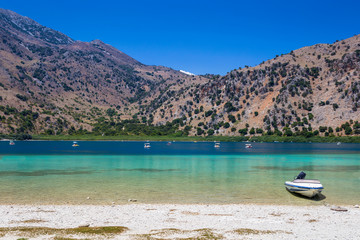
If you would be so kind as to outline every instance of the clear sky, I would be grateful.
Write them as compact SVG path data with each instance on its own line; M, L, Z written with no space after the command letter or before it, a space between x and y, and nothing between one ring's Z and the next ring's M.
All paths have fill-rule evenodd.
M76 40L87 41L99 39L115 47L143 63L150 65L163 65L179 70L184 70L197 74L211 73L216 74L224 74L233 69L247 65L252 66L281 54L306 46L318 43L328 43L347 38L360 33L360 0L349 1L317 0L278 1L262 0L239 1L168 0L164 1L156 0L147 1L141 0L104 0L100 1L86 0L63 0L59 1L39 0L2 0L0 4L1 8L9 9L23 15L30 17L41 24L64 33Z

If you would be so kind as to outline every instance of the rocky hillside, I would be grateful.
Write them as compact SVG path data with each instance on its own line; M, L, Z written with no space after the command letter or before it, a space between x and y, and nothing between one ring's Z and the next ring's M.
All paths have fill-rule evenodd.
M178 91L181 87L200 82L207 78L192 76L161 66L148 66L141 63L109 45L97 40L90 42L75 41L63 34L45 27L26 17L21 16L9 10L0 10L0 102L1 106L0 113L2 120L0 127L2 133L22 132L39 133L47 129L63 132L73 126L76 129L81 128L92 130L92 124L100 117L116 117L116 119L128 119L141 110L143 102L148 103L155 99L166 90L171 89Z
M0 133L54 134L93 131L98 134L141 134L146 127L149 135L160 130L152 127L163 126L162 131L179 132L192 135L237 135L278 134L311 136L315 134L328 135L360 134L359 118L360 106L360 35L330 44L320 44L295 50L262 63L257 66L233 70L224 76L213 75L193 76L162 66L146 66L120 51L98 40L87 42L76 41L61 33L45 27L26 17L21 16L11 11L0 9ZM126 123L136 124L130 128Z
M156 113L158 120L170 115L175 112L181 116L185 116L184 120L197 128L192 134L205 132L226 135L237 135L251 132L260 133L266 132L271 133L304 134L311 134L316 130L324 135L337 134L360 134L360 125L355 121L360 120L360 35L351 38L330 44L320 44L295 50L262 63L255 67L248 67L231 71L226 76L220 77L215 77L210 81L196 88L190 89L182 95L186 96L181 102L180 106L171 106L171 100L162 105L163 111Z

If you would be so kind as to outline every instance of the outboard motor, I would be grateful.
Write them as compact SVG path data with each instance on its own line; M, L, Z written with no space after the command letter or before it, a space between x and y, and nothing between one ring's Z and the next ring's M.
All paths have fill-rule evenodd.
M302 171L301 171L296 178L297 179L305 179L306 173Z

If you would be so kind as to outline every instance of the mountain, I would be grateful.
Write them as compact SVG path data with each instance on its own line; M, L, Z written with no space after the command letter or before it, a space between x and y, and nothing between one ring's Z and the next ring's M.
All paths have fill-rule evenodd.
M359 121L360 77L360 35L330 44L319 44L299 49L264 62L257 66L233 70L223 77L215 77L210 81L199 88L188 91L182 105L187 105L189 110L182 113L193 117L188 119L192 125L200 127L200 133L209 129L215 130L215 133L225 135L236 135L240 133L249 132L253 127L255 132L258 127L260 133L266 130L271 134L279 130L290 135L297 133L310 134L317 129L322 134L344 134L347 126L347 133L360 134L360 125L354 121ZM184 108L168 109L169 102L165 102L162 115L169 116L169 111L178 112ZM185 103L197 103L192 106ZM350 132L349 126L353 127Z
M99 134L155 134L174 133L196 135L211 135L278 134L311 136L315 134L326 135L360 134L359 116L360 80L360 35L330 44L319 44L292 51L262 63L257 66L235 69L224 76L212 75L195 76L183 71L178 71L162 66L149 66L141 63L113 47L98 40L87 42L76 41L62 33L43 26L33 20L8 10L0 9L0 132L4 134L60 134L92 132Z
M105 113L110 107L119 118L128 119L138 112L142 101L151 101L164 91L170 89L178 89L182 86L200 82L206 78L187 75L169 68L160 66L148 66L141 63L113 47L98 40L87 42L75 41L63 34L45 27L26 17L21 16L11 11L0 9L0 85L2 120L0 128L2 133L20 132L39 133L47 129L67 130L72 126L77 129L81 127L90 130L94 121L101 116L109 116ZM29 117L27 113L19 114L24 111L31 111L37 119L22 119Z

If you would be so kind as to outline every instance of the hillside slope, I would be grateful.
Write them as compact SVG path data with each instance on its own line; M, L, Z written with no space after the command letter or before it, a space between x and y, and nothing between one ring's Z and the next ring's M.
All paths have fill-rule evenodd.
M319 44L295 50L262 63L258 66L232 70L225 76L212 75L200 76L191 76L163 66L147 66L100 40L85 42L76 41L61 33L45 27L26 17L21 16L11 11L0 9L0 132L4 134L18 133L39 134L82 133L90 130L97 134L144 134L144 128L148 128L146 134L162 134L161 131L179 132L192 135L221 135L234 136L238 135L277 134L310 136L314 135L339 135L360 133L359 115L360 109L360 35L330 44ZM154 126L163 126L159 129L155 130ZM135 124L130 127L125 124Z
M62 132L72 126L76 129L81 127L90 130L97 118L104 116L115 115L122 119L128 119L139 112L139 105L143 101L150 101L155 98L166 89L179 87L202 81L207 78L192 76L161 66L146 66L111 46L106 44L99 40L88 42L75 41L63 34L45 27L26 17L21 16L9 10L0 10L0 77L1 115L3 120L0 127L3 133L19 132L34 133L39 133L46 129L51 129Z
M163 105L163 111L156 114L160 120L164 116L171 116L171 112L176 112L185 117L188 123L198 128L197 132L208 131L224 135L238 135L254 127L255 132L257 128L270 133L279 130L283 132L287 130L289 135L296 132L306 134L322 127L320 132L331 134L344 134L345 127L340 125L352 125L359 119L360 79L360 35L330 44L319 44L292 51L288 54L282 55L253 67L248 67L231 71L225 76L213 79L200 87L190 90L186 93L181 105L169 108L170 100ZM360 129L356 131L352 131L360 134ZM360 128L357 123L354 128Z

